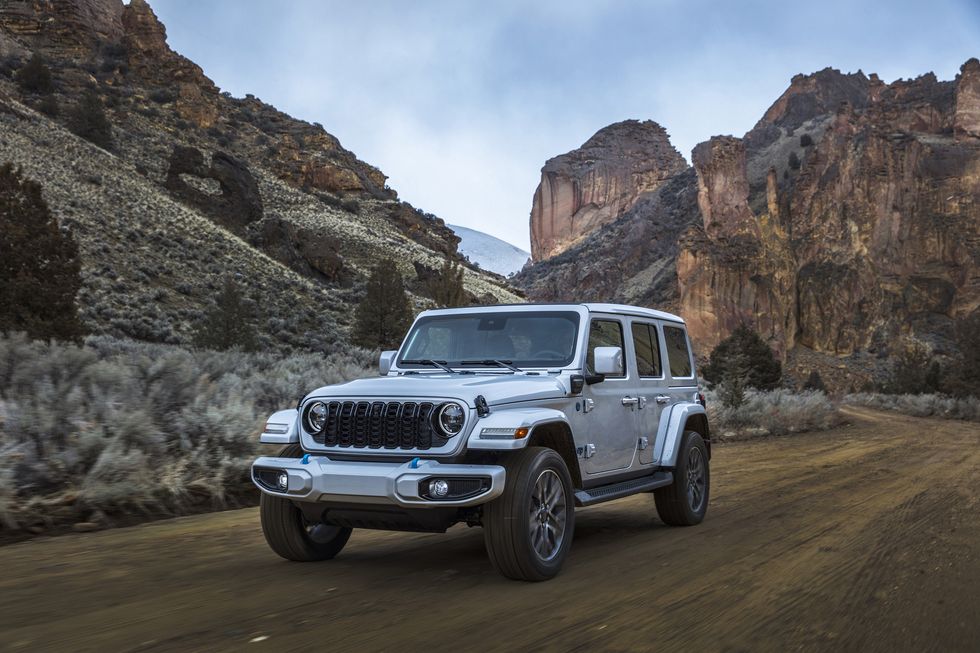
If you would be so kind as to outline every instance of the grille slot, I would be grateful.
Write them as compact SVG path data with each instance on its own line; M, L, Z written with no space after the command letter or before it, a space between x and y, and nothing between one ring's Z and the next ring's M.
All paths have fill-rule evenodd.
M429 402L332 401L327 404L327 418L322 431L312 434L314 442L323 446L359 449L422 450L443 446L449 440L433 427L432 420L437 404Z

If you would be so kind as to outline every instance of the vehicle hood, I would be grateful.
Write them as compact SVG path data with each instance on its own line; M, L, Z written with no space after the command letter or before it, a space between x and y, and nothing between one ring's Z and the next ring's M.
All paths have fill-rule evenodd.
M361 379L339 384L322 387L310 393L307 397L333 397L356 398L365 397L454 398L465 402L473 408L476 396L482 395L490 405L514 402L558 398L566 395L569 391L566 377L545 374L534 376L519 374L473 374L423 373L418 374Z

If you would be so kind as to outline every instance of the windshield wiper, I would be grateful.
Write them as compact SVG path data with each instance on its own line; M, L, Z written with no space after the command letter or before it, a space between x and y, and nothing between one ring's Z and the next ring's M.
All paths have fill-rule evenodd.
M406 364L410 364L425 365L439 368L451 374L459 372L446 365L446 361L441 361L429 359L415 359L413 360L403 360L399 363Z
M521 373L524 371L513 364L511 360L495 359L485 359L483 360L465 360L460 363L463 365L495 365L499 367L507 368L516 373Z

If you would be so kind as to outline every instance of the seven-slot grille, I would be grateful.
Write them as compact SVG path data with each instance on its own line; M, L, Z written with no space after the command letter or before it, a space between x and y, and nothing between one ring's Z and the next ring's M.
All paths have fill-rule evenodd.
M324 426L320 432L311 432L314 442L326 446L380 449L427 449L441 446L447 442L447 437L433 427L433 416L439 405L431 402L335 401L323 401L328 409ZM309 421L304 419L309 430Z

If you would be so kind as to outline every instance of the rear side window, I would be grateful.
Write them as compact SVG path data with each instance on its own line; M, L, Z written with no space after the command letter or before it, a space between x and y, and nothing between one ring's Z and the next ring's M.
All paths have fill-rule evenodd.
M624 362L625 358L624 338L621 322L614 320L602 320L596 319L591 322L587 358L587 366L590 371L594 370L594 351L596 347L619 347L624 353ZM622 369L618 375L606 375L620 377L624 376Z
M662 371L659 344L655 325L634 322L631 327L638 372L641 377L662 377Z
M663 330L671 374L672 377L676 378L693 377L690 354L684 330L677 327L664 326Z

